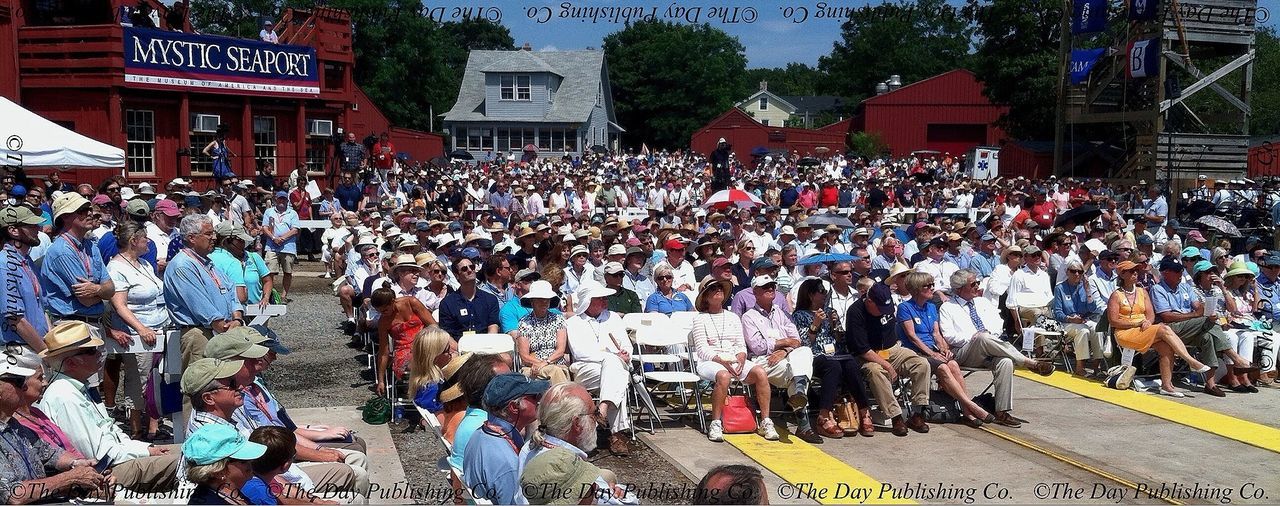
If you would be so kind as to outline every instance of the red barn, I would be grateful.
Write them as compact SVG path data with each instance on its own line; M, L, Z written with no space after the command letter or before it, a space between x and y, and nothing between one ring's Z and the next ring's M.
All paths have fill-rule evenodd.
M350 16L344 11L322 7L307 11L287 9L275 24L280 44L192 33L186 17L155 0L143 0L158 13L155 29L135 26L127 11L140 5L137 0L101 0L73 3L20 0L0 5L0 76L0 94L40 115L84 135L126 150L125 176L137 181L163 182L179 177L211 182L212 161L201 153L221 124L228 130L226 144L234 154L231 168L241 176L252 176L265 160L275 163L279 175L305 164L315 177L335 173L334 138L340 132L353 132L360 138L388 131L398 151L420 161L443 155L443 138L438 134L395 128L352 80L354 62ZM68 179L96 183L105 176L99 171L70 174Z
M1274 176L1280 176L1280 137L1272 136L1273 137L1258 138L1254 139L1248 152L1248 177L1255 178Z
M827 149L829 154L843 153L848 128L820 129L815 130L787 127L765 126L740 109L734 107L693 133L690 144L693 151L704 154L709 154L714 151L720 138L724 138L731 145L738 160L751 160L751 151L758 147L763 147L771 151L778 150L797 153L801 156L817 156L817 148L822 147Z
M994 123L1009 108L991 103L983 93L983 86L972 72L962 69L957 69L863 100L853 118L851 128L852 132L869 132L878 134L888 147L892 156L901 156L917 150L934 150L948 153L961 154L978 145L1000 145L1007 137Z

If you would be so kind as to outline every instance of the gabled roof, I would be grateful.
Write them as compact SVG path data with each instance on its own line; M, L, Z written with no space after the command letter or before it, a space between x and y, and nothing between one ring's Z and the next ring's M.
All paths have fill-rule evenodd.
M575 123L588 121L596 102L595 98L604 78L605 52L588 50L543 52L486 50L474 50L470 52L457 99L452 109L443 115L444 121L489 121L485 110L493 104L485 104L485 72L551 72L563 78L552 106L545 115L518 117L503 116L500 121L527 122L552 122ZM611 100L606 96L606 107Z
M554 69L543 60L530 51L510 51L503 57L498 58L481 70L481 72L514 73L547 72L564 77L561 73Z
M747 108L758 101L761 96L768 96L770 104L777 106L792 115L797 107L782 97L774 94L766 90L759 90L746 99L738 103L736 107L743 108Z
M955 69L950 71L915 82L886 93L870 97L862 101L860 106L873 105L935 105L939 104L958 105L993 105L983 94L984 87L973 72L965 69Z
M802 115L806 113L815 114L844 108L845 104L845 98L837 96L827 96L820 95L816 96L782 96L781 98L794 106L796 110L792 114Z

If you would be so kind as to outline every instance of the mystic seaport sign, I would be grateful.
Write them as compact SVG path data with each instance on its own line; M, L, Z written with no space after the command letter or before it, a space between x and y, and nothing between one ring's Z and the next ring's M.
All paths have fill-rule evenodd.
M319 79L315 48L303 46L279 45L253 40L126 27L124 33L125 82L146 88L175 89L234 94L249 93L301 97L315 97L319 95Z

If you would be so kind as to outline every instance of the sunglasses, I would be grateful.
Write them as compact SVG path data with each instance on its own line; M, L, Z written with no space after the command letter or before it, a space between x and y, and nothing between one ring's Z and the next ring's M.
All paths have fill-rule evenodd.
M465 265L461 265L456 268L460 272L469 272L474 270L474 266L469 264Z
M658 276L654 279L661 280L671 280L675 278L672 276Z
M853 272L850 270L841 270L837 271L833 271L833 274L838 275L845 275L850 274Z
M1083 274L1084 271L1079 269L1068 269L1069 274L1070 273L1079 274Z
M930 283L923 285L922 289L923 288L925 288L930 289L935 288L936 284L934 283Z
M432 269L427 271L428 273L433 274L442 274L444 271L441 269Z

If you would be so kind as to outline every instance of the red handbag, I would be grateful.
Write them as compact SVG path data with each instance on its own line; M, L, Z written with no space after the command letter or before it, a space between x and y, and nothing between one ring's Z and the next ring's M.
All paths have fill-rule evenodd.
M744 387L742 394L728 396L723 407L721 417L723 432L727 434L742 434L755 432L757 428L757 423L754 410L749 406Z

